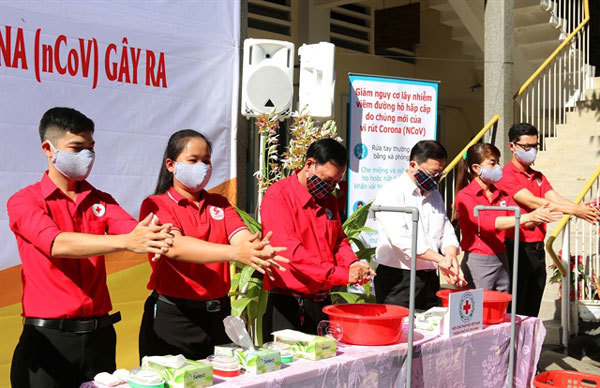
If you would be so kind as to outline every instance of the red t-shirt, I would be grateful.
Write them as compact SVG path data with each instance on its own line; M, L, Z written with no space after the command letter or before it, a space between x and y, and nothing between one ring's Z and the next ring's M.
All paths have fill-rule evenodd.
M544 198L545 193L553 189L544 175L540 172L532 169L528 167L526 172L521 170L511 161L504 166L502 179L497 183L497 187L503 190L512 198L518 192L523 189L528 189L535 197ZM546 224L542 223L530 229L522 224L520 228L520 241L527 242L543 242L546 234ZM506 231L506 238L514 239L514 228ZM518 205L521 209L522 214L530 212L534 210L519 204Z
M317 202L300 183L295 172L293 175L270 186L263 199L261 206L261 219L264 233L272 231L271 245L287 247L287 250L279 254L291 260L289 264L281 264L288 270L284 272L274 270L274 282L265 276L264 286L267 291L276 288L286 289L301 293L308 294L330 290L333 285L346 285L349 277L349 265L358 259L354 253L343 231L337 207L337 199L331 195Z
M469 185L460 190L456 197L457 215L461 232L461 248L465 251L476 253L489 255L494 254L500 254L506 250L504 240L504 231L496 231L495 226L495 221L498 216L510 216L511 214L505 211L479 211L479 217L474 217L474 209L476 205L493 206L513 206L514 204L509 199L508 195L503 191L491 184L492 198L490 202L487 197L483 188L479 185L477 181L473 180Z
M246 227L236 211L224 196L201 191L199 206L188 200L171 187L167 192L146 198L141 205L140 220L151 212L155 213L162 223L171 223L174 229L180 231L182 235L196 238L213 243L228 244L230 239L233 235ZM220 263L200 264L169 259L163 255L157 262L150 260L154 255L149 253L149 260L152 268L152 273L147 287L163 295L191 300L209 300L222 298L229 292L230 284L229 263Z
M45 172L41 181L17 192L9 199L7 205L10 228L15 234L22 263L23 296L22 298L23 316L43 318L84 318L98 316L108 313L112 308L106 281L105 259L103 255L81 259L51 257L51 251L54 240L59 233L66 232L78 232L92 234L123 234L131 232L137 224L136 220L123 210L109 194L99 191L85 181L80 182L80 190L74 202L56 186Z

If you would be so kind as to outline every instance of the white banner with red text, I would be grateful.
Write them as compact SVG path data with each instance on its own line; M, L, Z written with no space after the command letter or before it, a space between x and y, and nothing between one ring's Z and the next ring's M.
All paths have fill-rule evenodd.
M9 229L6 208L7 199L19 189L39 181L48 164L40 146L38 123L45 110L57 106L73 107L95 121L96 161L88 181L99 189L110 193L132 216L137 216L141 201L153 192L162 158L169 136L177 130L191 128L204 133L213 143L213 173L208 188L218 186L236 178L235 166L239 64L240 1L133 1L4 1L0 3L0 201L2 205L0 212L0 270L20 263L14 236Z

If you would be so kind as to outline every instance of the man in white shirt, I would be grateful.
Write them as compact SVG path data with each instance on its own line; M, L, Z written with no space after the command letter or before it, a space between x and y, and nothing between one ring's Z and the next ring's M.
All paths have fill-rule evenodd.
M450 283L461 283L464 279L458 261L459 245L454 230L447 217L446 210L441 194L436 188L446 163L447 153L441 144L432 140L424 140L417 143L411 150L409 168L399 177L385 184L377 194L374 204L383 206L416 207L419 211L415 307L422 310L439 305L438 299L435 294L439 289L440 283L437 271L438 266ZM379 238L376 250L377 272L375 279L375 290L377 302L408 307L409 303L410 277L410 263L412 244L412 218L410 214L387 212L380 212L377 216Z

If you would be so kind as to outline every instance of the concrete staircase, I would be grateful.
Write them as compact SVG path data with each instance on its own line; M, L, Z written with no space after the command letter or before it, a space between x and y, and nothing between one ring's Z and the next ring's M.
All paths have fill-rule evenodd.
M513 86L516 87L521 85L567 36L564 30L565 22L557 17L553 2L548 0L520 0L514 2L514 48L513 52L514 66ZM467 0L428 0L429 7L440 12L440 22L452 28L452 39L462 43L464 55L478 61L478 70L483 80L483 54L482 39L478 43L472 35L475 31L483 37L483 25L484 17L483 2Z
M567 123L557 126L557 137L545 138L547 150L538 152L534 168L543 172L557 192L572 201L579 193L596 168L600 165L600 77L594 79L594 88L586 90L586 100L577 102L577 109L572 112L567 113ZM539 316L544 322L547 332L545 344L550 345L557 345L561 344L560 331L560 303L557 299L559 292L558 284L547 284L543 298ZM549 235L554 229L556 224L552 224L547 227ZM560 248L558 239L553 246L557 253ZM553 263L547 254L546 259L548 267ZM548 269L548 279L552 276L552 271Z

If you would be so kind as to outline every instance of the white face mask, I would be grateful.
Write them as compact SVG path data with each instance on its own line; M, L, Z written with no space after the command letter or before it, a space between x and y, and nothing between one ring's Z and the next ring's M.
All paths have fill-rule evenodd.
M537 149L536 148L532 148L527 151L526 151L516 148L518 146L514 145L515 149L515 155L517 160L521 163L525 165L529 165L533 163L535 161L537 153Z
M78 181L85 180L90 173L95 160L95 153L87 148L75 153L56 149L49 140L48 143L54 149L54 154L51 161L55 167L61 174L70 179Z
M500 166L501 165L496 165L496 166L492 168L483 166L480 166L480 170L479 177L484 181L487 183L495 183L501 180L502 178L502 174L503 172Z
M174 175L177 180L189 189L195 192L202 190L207 185L212 173L212 168L202 162L198 162L194 164L190 164L181 162L175 162Z

